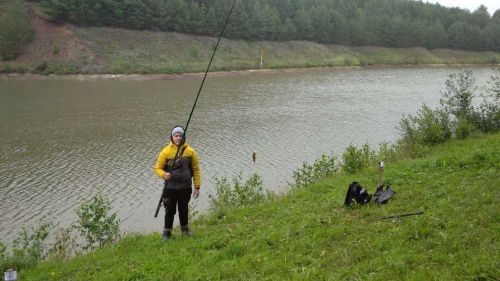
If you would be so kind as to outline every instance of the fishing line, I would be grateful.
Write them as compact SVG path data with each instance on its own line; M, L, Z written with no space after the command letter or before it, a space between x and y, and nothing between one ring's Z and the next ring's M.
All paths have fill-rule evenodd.
M185 127L184 128L184 133L180 144L177 149L174 159L173 164L175 164L181 147L185 140L185 138L188 128L191 119L202 89L209 71L216 52L218 48L223 35L229 21L229 19L235 6L237 0L234 1L227 16L222 30L219 35L218 40L211 57L209 63L205 72L193 105L188 119ZM164 188L158 205L154 217L156 218L166 193L168 181ZM175 165L172 165L172 169L173 167Z

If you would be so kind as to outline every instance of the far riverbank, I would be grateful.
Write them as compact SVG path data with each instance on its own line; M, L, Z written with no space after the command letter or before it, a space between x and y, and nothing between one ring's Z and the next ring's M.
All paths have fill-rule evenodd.
M25 73L0 73L0 80L64 80L81 81L104 80L129 81L167 80L186 80L203 78L205 72L195 72L191 73L167 74L47 74ZM486 64L482 65L474 64L454 64L450 65L442 64L431 64L427 65L384 65L362 66L346 66L324 67L295 68L273 69L258 69L209 72L208 77L228 77L249 75L257 73L261 74L266 73L272 74L277 73L296 73L308 71L326 71L343 70L367 68L392 68L401 67L408 68L427 67L431 68L442 67L447 67L454 68L458 67L471 68L487 66L495 67L500 65L500 64Z
M35 78L34 74L45 75L70 75L63 79L122 79L126 80L171 79L187 79L203 75L212 54L217 38L168 32L139 31L105 27L78 27L67 24L57 25L37 17L33 18L36 34L34 40L16 60L0 62L0 73L6 74L10 77ZM211 67L212 75L230 76L251 73L257 71L296 71L300 69L342 67L389 66L480 65L494 65L500 63L500 53L491 51L480 52L446 49L402 48L389 48L373 46L355 47L329 44L329 45L306 41L254 41L234 40L223 38Z

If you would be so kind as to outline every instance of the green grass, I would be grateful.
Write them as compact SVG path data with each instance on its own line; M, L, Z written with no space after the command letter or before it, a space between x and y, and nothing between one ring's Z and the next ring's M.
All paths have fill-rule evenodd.
M24 62L0 62L0 72L31 72L45 74L103 73L122 74L140 74L204 72L216 43L216 38L167 32L140 31L101 27L80 27L70 26L70 31L77 35L78 42L90 50L86 52L79 49L74 50L73 56L63 61L51 61L51 55L41 61L42 54L54 54L54 44L50 42L38 47L38 53L33 53L33 58L24 58ZM500 64L500 52L477 52L443 49L431 50L420 48L405 48L395 49L380 47L353 47L334 45L326 45L304 41L287 41L283 42L234 40L223 38L211 68L212 71L224 71L260 69L260 59L263 51L263 69L322 67L380 65L454 64ZM47 67L43 72L36 68L42 63L46 63Z
M292 189L285 195L251 207L226 210L224 218L219 218L220 214L209 214L195 221L192 226L195 236L191 238L182 237L176 228L173 239L165 244L158 233L128 236L118 244L65 262L55 261L45 262L30 270L19 272L19 280L500 280L500 172L500 133L458 141L452 141L430 149L423 158L403 160L396 163L386 163L384 177L398 194L386 206L341 207L349 182L356 180L373 192L377 177L375 169L352 175L338 175L308 187ZM424 210L423 215L381 221L382 216Z

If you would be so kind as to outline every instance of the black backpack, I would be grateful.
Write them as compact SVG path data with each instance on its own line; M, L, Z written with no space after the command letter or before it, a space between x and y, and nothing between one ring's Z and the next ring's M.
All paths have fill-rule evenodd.
M363 204L363 205L368 203L371 201L372 195L369 194L365 188L361 186L358 182L354 181L349 185L345 199L344 205L349 206L351 205L353 200L355 200L357 204Z

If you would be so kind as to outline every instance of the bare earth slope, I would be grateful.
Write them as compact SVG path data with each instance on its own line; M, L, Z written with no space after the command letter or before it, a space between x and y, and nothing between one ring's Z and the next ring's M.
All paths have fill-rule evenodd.
M32 17L35 34L33 42L27 46L21 55L16 60L16 62L21 63L46 62L57 63L64 63L77 62L83 60L94 60L95 56L89 48L82 44L78 37L74 32L70 30L68 24L63 24L59 25L45 20L35 14Z

